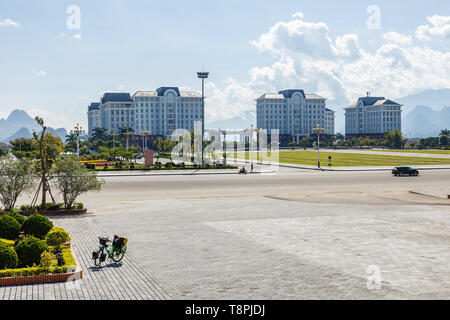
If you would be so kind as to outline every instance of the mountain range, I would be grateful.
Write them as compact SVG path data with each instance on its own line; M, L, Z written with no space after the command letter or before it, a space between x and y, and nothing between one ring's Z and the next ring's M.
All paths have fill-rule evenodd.
M10 143L10 141L20 137L31 138L32 136L32 132L40 132L41 130L40 126L36 122L25 110L16 109L11 112L7 118L0 118L0 142ZM47 126L47 132L51 132L53 135L58 136L64 141L67 134L66 129L62 128L55 129Z

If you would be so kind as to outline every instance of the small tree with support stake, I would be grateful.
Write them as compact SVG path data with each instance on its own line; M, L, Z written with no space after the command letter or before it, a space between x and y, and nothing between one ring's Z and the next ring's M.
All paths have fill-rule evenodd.
M41 204L45 208L46 202L47 191L49 193L53 204L57 204L51 192L49 181L51 178L51 172L53 161L57 154L59 154L61 147L52 141L53 136L50 134L46 134L46 130L47 128L44 124L43 119L39 117L35 117L35 119L38 124L42 129L42 131L39 136L36 132L33 132L33 137L37 145L38 153L37 160L35 164L36 173L40 179L40 182L34 196L31 205L35 206L39 197L40 190L42 189L42 199Z

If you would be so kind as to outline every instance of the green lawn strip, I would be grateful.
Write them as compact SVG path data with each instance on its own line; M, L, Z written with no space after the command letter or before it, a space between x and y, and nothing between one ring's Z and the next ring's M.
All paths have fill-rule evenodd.
M401 156L390 156L373 154L343 153L320 151L320 160L322 165L328 165L328 156L332 156L332 166L389 166L412 165L450 165L450 159ZM279 162L304 165L317 165L317 151L279 151ZM248 151L247 153L241 152L237 154L239 159L249 159ZM254 159L255 161L259 160L259 154L254 153ZM263 160L267 162L266 157L263 152Z

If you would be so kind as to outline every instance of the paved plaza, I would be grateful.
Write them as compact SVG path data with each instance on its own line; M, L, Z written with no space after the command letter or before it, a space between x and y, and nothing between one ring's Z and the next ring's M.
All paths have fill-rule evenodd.
M450 170L429 171L416 178L394 178L385 172L320 172L281 168L277 174L255 175L153 176L105 177L106 184L103 192L90 194L82 199L89 209L89 213L81 217L58 217L53 222L71 232L73 248L84 273L83 279L68 283L7 287L0 288L0 299L386 299L450 299L450 200L430 195L411 193L413 189L443 190L450 179ZM128 252L121 264L107 264L102 268L94 268L90 254L97 244L97 236L119 234L129 238ZM370 280L374 269L379 271L379 286L372 287Z

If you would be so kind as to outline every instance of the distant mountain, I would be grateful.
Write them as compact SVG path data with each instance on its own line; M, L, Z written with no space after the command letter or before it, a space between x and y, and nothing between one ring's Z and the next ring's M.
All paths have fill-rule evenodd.
M9 141L22 137L28 138L32 138L32 132L40 132L40 127L32 117L28 115L26 111L18 109L14 109L6 119L0 119L0 141L3 142L9 143ZM60 137L64 142L67 132L65 128L54 129L48 126L47 131Z
M450 106L450 89L441 89L437 90L428 90L424 91L411 95L400 98L393 100L403 105L402 109L403 111L403 116L405 116L417 106L426 106L430 108L435 110L439 110L445 107Z
M426 106L417 106L405 116L402 121L403 132L407 137L416 138L434 136L438 136L441 129L450 128L450 106L445 107L440 110L435 110Z

